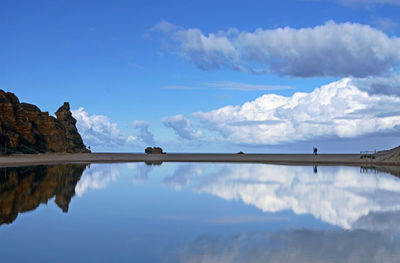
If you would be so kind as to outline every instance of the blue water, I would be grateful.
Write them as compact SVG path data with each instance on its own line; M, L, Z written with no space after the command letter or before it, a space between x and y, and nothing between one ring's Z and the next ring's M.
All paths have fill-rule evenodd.
M367 173L361 173L358 167L318 167L317 171L307 166L284 166L259 164L165 163L160 166L150 166L143 163L107 164L42 166L4 169L0 170L0 262L343 262L397 262L400 251L399 235L400 225L400 178L373 170Z

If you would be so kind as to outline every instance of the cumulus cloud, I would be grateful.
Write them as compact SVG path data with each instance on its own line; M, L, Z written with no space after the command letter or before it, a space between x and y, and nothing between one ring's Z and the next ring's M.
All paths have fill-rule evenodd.
M137 139L139 141L145 144L150 145L155 145L154 135L149 131L149 127L150 125L149 123L145 121L135 120L133 123L134 128L138 130L139 132Z
M208 34L204 34L200 29L194 28L184 29L164 21L155 26L155 29L165 34L174 48L173 52L187 59L203 70L217 69L223 67L254 73L273 73L292 76L303 77L323 76L362 77L381 75L389 72L398 67L400 60L400 38L390 37L384 33L367 25L352 23L336 23L332 21L312 28L302 28L298 29L289 27L273 29L258 29L254 32L240 31L233 29Z
M76 125L78 130L81 135L84 142L87 145L93 146L108 147L118 146L128 141L128 139L123 136L118 128L116 123L112 123L107 116L101 115L90 115L82 106L79 109L71 111L73 116L77 121Z
M208 112L199 112L191 114L202 122L203 126L220 134L218 140L227 142L254 145L269 145L300 141L314 140L318 138L352 138L374 133L396 133L400 126L400 98L383 95L397 90L396 81L392 80L385 83L368 79L356 80L345 78L320 87L309 93L298 92L289 97L272 94L266 94L253 101L247 102L242 105L232 106L227 106ZM367 91L378 94L369 94Z
M368 223L372 220L362 219L371 214L400 211L400 178L385 174L361 174L359 168L347 167L340 167L320 168L317 174L313 174L312 167L296 167L269 165L247 164L221 164L209 165L198 164L196 165L178 167L174 175L164 179L171 187L180 189L190 182L191 191L202 193L208 193L229 200L240 200L246 204L254 206L265 212L273 213L286 210L290 210L297 214L309 214L327 223L341 227L345 229L362 228L368 230L375 230L374 224ZM193 171L198 171L197 176L193 176ZM394 215L386 214L386 218ZM396 227L392 231L400 229ZM389 223L385 228L389 228Z
M174 116L164 117L161 122L168 128L172 128L177 135L182 138L188 140L201 139L202 135L202 131L194 129L192 124L190 120L186 119L183 115L178 115Z

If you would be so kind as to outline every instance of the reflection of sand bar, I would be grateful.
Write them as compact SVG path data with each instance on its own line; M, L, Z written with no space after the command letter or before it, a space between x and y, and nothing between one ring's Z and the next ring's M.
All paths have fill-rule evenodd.
M114 153L77 153L75 154L33 154L15 155L4 157L0 157L0 166L14 166L36 164L75 163L73 162L86 163L128 162L145 162L149 163L168 162L226 162L259 163L299 165L353 165L360 166L366 163L365 159L360 158L360 154L320 154L316 156L311 154L191 154L182 153L178 154L144 154ZM374 161L371 162L376 165L398 165L398 163L393 163L382 161ZM371 164L370 160L367 164Z

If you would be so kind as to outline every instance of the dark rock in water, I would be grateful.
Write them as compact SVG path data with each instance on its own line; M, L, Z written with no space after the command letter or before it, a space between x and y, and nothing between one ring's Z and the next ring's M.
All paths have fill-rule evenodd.
M0 168L0 226L5 223L10 224L16 219L19 213L35 210L41 204L45 204L55 196L55 202L60 209L64 212L68 212L70 202L75 193L75 189L76 185L80 179L82 174L86 167L86 164L69 164L67 165L37 166L10 168Z
M67 152L69 153L84 152L90 152L85 146L79 133L76 127L76 121L72 116L69 105L69 103L65 103L56 113L57 118L50 116L48 112L42 112L37 106L26 103L20 103L17 97L12 93L0 90L0 154L21 153Z

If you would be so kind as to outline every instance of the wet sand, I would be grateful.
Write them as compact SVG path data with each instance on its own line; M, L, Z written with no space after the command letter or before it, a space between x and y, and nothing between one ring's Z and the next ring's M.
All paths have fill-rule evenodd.
M0 167L13 166L21 166L25 165L46 164L73 163L99 163L122 162L145 162L151 164L158 164L162 162L205 162L258 163L297 165L353 165L357 166L368 165L399 165L396 163L391 163L379 161L374 161L370 159L361 159L359 154L320 154L316 155L308 154L192 154L182 153L162 154L120 153L85 153L67 154L54 153L50 154L29 154L13 155L5 157L0 157Z

